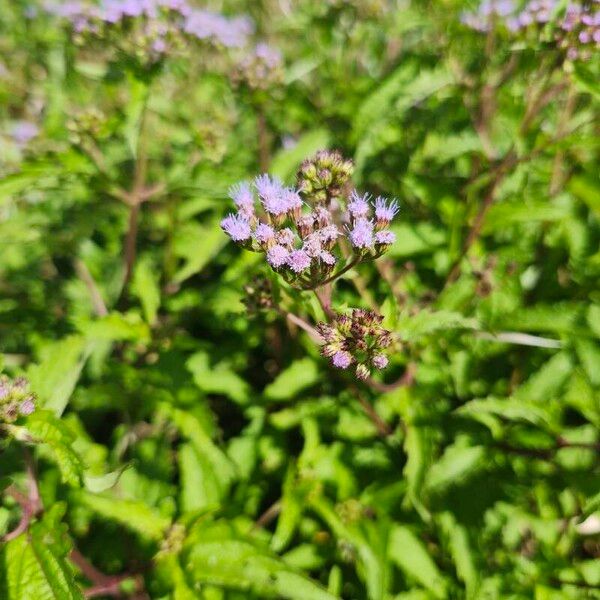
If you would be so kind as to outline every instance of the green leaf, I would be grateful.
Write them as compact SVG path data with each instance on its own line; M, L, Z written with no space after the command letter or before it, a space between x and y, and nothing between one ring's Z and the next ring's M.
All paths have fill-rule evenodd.
M318 368L314 361L308 357L295 361L278 375L275 380L266 387L264 391L264 397L269 400L277 401L288 400L293 398L301 391L316 384L319 380L319 373Z
M142 502L122 499L108 494L95 494L83 490L79 490L72 493L74 500L106 519L118 523L124 527L146 538L157 541L163 539L167 530L171 523L170 519L163 516Z
M137 264L135 270L131 288L132 292L140 299L142 306L146 322L151 325L155 324L158 309L161 301L159 282L159 277L154 266L150 260L140 260Z
M325 129L315 129L317 130L309 131L302 135L291 149L281 149L273 158L268 171L273 175L278 177L285 182L290 181L303 160L311 156L319 150L328 148L330 136L329 131Z
M224 362L219 363L215 365L211 365L208 353L204 352L197 352L187 361L186 366L191 373L197 386L206 393L221 394L229 397L233 400L241 404L245 404L249 399L250 389L247 383L239 376Z
M416 315L403 314L399 316L397 326L400 337L407 341L412 341L424 336L445 330L460 329L477 329L479 325L476 319L462 317L461 313L445 310L436 311L422 310Z
M430 492L436 492L444 489L451 485L458 483L474 473L478 472L486 468L485 459L485 448L481 446L466 447L455 445L449 445L440 459L433 465L426 475L425 488Z
M546 402L559 394L564 384L572 372L574 366L570 355L566 352L559 352L549 360L522 385L516 392L515 397L519 399L523 399L532 402Z
M428 553L422 541L407 527L396 525L391 529L388 548L389 557L409 578L416 581L429 590L437 598L447 598L446 584L437 566Z
M83 466L80 458L73 448L73 443L76 436L67 426L64 422L55 417L53 413L48 411L38 410L28 417L25 427L29 435L40 444L40 451L51 460L56 463L60 471L63 482L76 486L80 486L83 472Z
M2 596L7 600L83 600L83 595L75 582L73 574L66 562L64 555L59 544L53 542L56 532L51 531L42 523L35 523L30 527L27 535L22 535L7 543L2 552L6 579L7 596Z
M445 537L460 580L465 583L467 592L466 597L469 599L477 599L476 595L479 581L479 575L469 538L468 533L466 528L458 523L452 513L444 512L438 518Z
M62 340L45 345L40 354L40 363L31 366L26 373L31 385L31 388L39 397L43 406L59 416L63 413L78 381L90 351L90 347L81 336L71 336Z
M218 506L222 495L218 476L205 456L199 453L191 443L187 443L180 446L178 453L178 459L181 484L180 501L182 512L199 511Z
M447 234L441 229L427 222L419 223L410 223L401 222L397 223L393 223L391 227L396 236L396 240L389 250L389 256L397 258L403 258L420 254L431 254L438 248L446 244Z
M600 99L600 84L597 76L593 74L591 70L580 61L578 61L574 64L573 77L577 85L582 91L587 92L594 96L595 98Z
M217 523L201 523L194 528L187 541L182 557L182 561L189 578L196 583L216 585L253 594L261 598L283 598L291 600L332 600L336 598L319 585L301 574L251 539L238 533L230 526L222 521Z

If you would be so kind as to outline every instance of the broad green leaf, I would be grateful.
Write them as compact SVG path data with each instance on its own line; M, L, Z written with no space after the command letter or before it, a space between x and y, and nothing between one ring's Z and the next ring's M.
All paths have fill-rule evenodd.
M187 541L183 556L183 564L189 579L195 582L216 585L251 593L261 598L283 598L291 600L332 600L336 598L315 582L293 569L276 556L249 538L238 533L224 523L202 523L195 527Z
M145 538L157 541L163 539L171 521L142 502L122 499L110 494L95 494L82 490L73 493L73 499L94 512L101 517L115 522Z
M199 453L191 443L187 443L180 446L178 453L178 459L181 483L180 504L183 512L199 511L208 508L218 506L221 498L221 487L216 473L206 457Z
M41 523L36 523L31 526L27 535L23 534L6 544L0 555L4 562L4 571L6 575L7 600L83 600L83 594L75 582L73 574L57 544L52 543L53 537L57 532L50 531Z
M442 490L451 485L459 483L470 475L486 468L485 455L485 448L482 446L465 447L457 445L449 445L442 456L431 468L427 473L425 483L425 488L430 492L436 492Z
M270 173L278 177L285 182L290 181L303 160L311 156L319 150L328 148L330 136L329 131L325 129L317 129L303 134L291 149L281 149L272 159L269 169Z
M206 393L221 394L229 397L236 402L244 405L249 400L250 389L247 383L229 367L226 363L222 362L212 365L208 353L204 352L197 352L187 361L186 366L191 373L197 386Z
M468 318L463 317L460 313L445 310L435 311L423 310L415 315L401 314L398 319L397 326L399 335L405 340L414 340L426 335L445 330L460 329L475 329L479 326L476 319Z
M27 372L27 376L30 382L32 390L38 395L44 407L59 416L63 413L78 381L91 348L81 336L71 336L57 342L52 342L43 347L40 357L40 363L30 366Z
M431 592L437 598L447 598L446 584L437 566L428 553L423 542L407 527L395 525L390 532L388 551L390 559L412 580L416 581Z
M564 384L572 372L574 366L570 355L566 352L560 352L552 357L517 390L515 397L532 402L546 402L559 394Z
M65 423L57 418L54 414L48 411L38 410L28 417L25 428L28 433L40 446L40 452L56 464L60 471L63 482L76 486L80 486L83 472L83 466L80 458L73 448L75 436Z
M314 361L307 357L294 362L278 375L275 380L266 387L264 391L264 395L266 399L276 401L288 400L294 398L299 392L308 387L315 385L319 380L319 373L318 368Z

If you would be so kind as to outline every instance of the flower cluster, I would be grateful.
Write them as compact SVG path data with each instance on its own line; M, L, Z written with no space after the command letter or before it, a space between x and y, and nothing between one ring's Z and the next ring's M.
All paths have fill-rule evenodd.
M543 27L553 20L560 7L560 0L530 0L520 10L512 0L484 0L476 12L464 13L461 18L462 22L473 29L482 32L488 31L497 22L502 23L510 32L517 33ZM554 39L558 46L566 51L567 59L572 60L580 59L585 60L590 58L595 50L600 49L600 0L593 0L587 4L569 3L563 16L558 19Z
M20 416L27 416L34 412L36 405L36 398L34 394L29 391L29 386L27 380L21 377L11 380L6 375L0 375L0 423L12 423L17 420Z
M221 223L222 229L237 243L249 250L265 253L268 264L289 283L303 289L313 289L336 278L335 267L345 254L349 261L346 266L381 256L396 239L388 226L398 210L398 203L379 197L373 201L368 194L362 195L353 190L343 212L337 201L326 204L314 201L315 192L320 199L321 190L327 198L338 197L340 176L330 160L328 174L314 172L308 193L304 184L307 180L303 166L298 177L298 189L284 186L277 178L264 175L256 177L252 186L242 183L231 188L230 193L238 212L228 215ZM338 165L346 168L348 161L339 161ZM320 183L328 180L330 184L321 188ZM320 152L319 159L323 163L324 153ZM314 166L316 159L309 163Z
M10 133L12 139L18 147L22 148L28 144L32 140L37 137L39 133L39 129L37 125L30 121L21 120L13 123Z
M192 7L186 0L104 0L98 5L92 5L76 0L64 3L53 1L45 3L46 11L68 20L71 24L78 40L84 41L89 37L107 40L116 45L125 44L124 51L155 61L177 48L182 46L191 38L230 48L244 46L253 30L252 22L247 17L237 17L229 18L217 13Z
M345 160L339 152L333 151L318 151L315 156L303 162L297 174L298 189L309 199L314 202L327 203L331 200L341 195L353 172L353 163L349 160Z
M385 368L388 363L388 357L382 351L392 343L391 332L380 326L384 318L373 311L361 309L354 309L350 315L342 314L336 315L330 323L319 323L316 328L323 339L322 355L330 359L332 366L341 369L347 369L354 364L357 378L364 380L370 376L372 368L379 369Z
M282 81L283 77L283 58L279 50L263 42L256 45L253 49L245 52L234 68L232 74L232 78L235 83L243 83L251 89L258 89L262 90L267 89Z

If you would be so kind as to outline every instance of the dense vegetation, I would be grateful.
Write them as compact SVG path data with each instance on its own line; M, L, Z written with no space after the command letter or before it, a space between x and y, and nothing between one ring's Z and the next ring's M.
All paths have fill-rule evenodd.
M294 600L559 599L600 598L600 181L599 177L600 11L598 2L467 0L107 0L99 2L0 0L0 599L71 600L85 597L228 600L282 598Z

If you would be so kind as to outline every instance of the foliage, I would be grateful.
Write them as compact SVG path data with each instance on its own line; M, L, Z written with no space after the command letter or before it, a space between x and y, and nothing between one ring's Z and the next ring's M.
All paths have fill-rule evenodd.
M78 3L0 0L0 476L0 599L68 600L88 596L221 600L249 598L404 600L467 598L546 600L600 598L600 200L598 123L600 64L593 36L578 43L563 19L598 10L591 1L580 10L556 1L546 21L512 29L496 13L467 0L333 0L193 2L196 27L190 28L183 1L159 2L160 10L122 17L115 27L86 10L85 29L78 29ZM348 228L335 251L346 267L307 279L269 268L263 256L230 242L219 226L232 209L229 187L265 172L340 213L354 188L398 200L401 212L389 224L395 243L352 261ZM359 360L377 368L359 370L337 368ZM234 44L226 35L232 22L239 30ZM534 10L523 1L510 14Z

